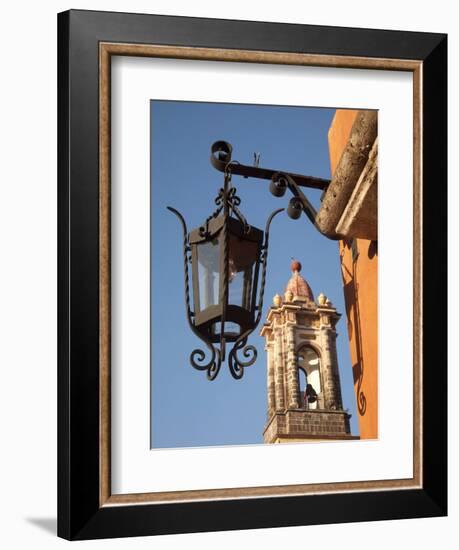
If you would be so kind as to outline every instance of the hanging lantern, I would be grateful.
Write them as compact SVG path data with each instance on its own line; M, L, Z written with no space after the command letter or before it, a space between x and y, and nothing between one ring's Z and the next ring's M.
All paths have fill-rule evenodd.
M261 318L265 283L270 223L274 216L284 209L279 209L273 212L269 218L264 231L249 225L239 209L240 200L231 184L231 146L225 142L216 142L212 148L212 157L225 163L224 184L215 200L217 208L213 214L207 218L203 225L188 232L184 218L175 208L168 207L179 219L183 227L184 245L185 296L187 317L190 328L206 345L211 356L207 359L203 349L195 349L190 356L190 363L194 368L206 372L209 380L215 379L226 356L226 347L229 342L233 344L227 358L230 372L236 380L243 376L244 368L253 364L257 356L256 347L247 344L248 337L258 325ZM191 266L193 300L190 297L189 271Z

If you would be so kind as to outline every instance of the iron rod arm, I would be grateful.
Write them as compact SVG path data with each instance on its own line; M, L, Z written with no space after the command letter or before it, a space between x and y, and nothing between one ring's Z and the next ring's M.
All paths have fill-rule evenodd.
M210 159L212 166L221 172L225 172L228 168L228 164L231 163L231 174L238 175L247 178L251 177L254 178L271 180L276 173L286 173L279 170L275 170L261 167L245 165L238 162L231 162L232 145L224 141L217 141L212 146ZM329 186L330 180L315 177L289 173L289 174L295 181L298 186L324 190Z

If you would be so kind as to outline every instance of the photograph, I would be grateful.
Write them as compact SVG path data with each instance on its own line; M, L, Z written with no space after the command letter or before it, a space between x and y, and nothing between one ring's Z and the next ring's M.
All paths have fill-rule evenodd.
M334 440L365 440L378 438L378 161L378 110L157 100L152 99L150 104L151 352L151 449L209 446L320 442Z

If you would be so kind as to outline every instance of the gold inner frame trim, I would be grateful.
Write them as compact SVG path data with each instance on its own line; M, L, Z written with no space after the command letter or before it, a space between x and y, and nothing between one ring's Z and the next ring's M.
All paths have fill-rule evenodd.
M422 62L415 60L391 59L259 51L167 46L162 45L101 42L99 46L99 269L100 300L99 304L100 398L100 473L99 506L138 505L173 502L309 495L330 493L409 489L422 488L422 249ZM110 276L111 221L110 216L110 163L111 123L110 118L111 100L111 59L112 55L199 60L363 69L407 71L413 73L413 223L413 379L413 478L407 479L370 480L366 481L216 489L125 494L111 494L111 411L110 340L111 336L110 297L111 293Z

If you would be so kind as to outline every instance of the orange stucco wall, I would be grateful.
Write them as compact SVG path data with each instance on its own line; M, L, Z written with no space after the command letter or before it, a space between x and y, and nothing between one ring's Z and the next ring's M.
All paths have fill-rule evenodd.
M355 239L354 243L350 241L340 241L339 246L349 339L357 406L360 435L361 439L373 439L378 437L378 285L378 264L377 243L362 239ZM352 110L337 110L329 130L328 139L332 175L336 168L349 137L352 126L358 111Z

